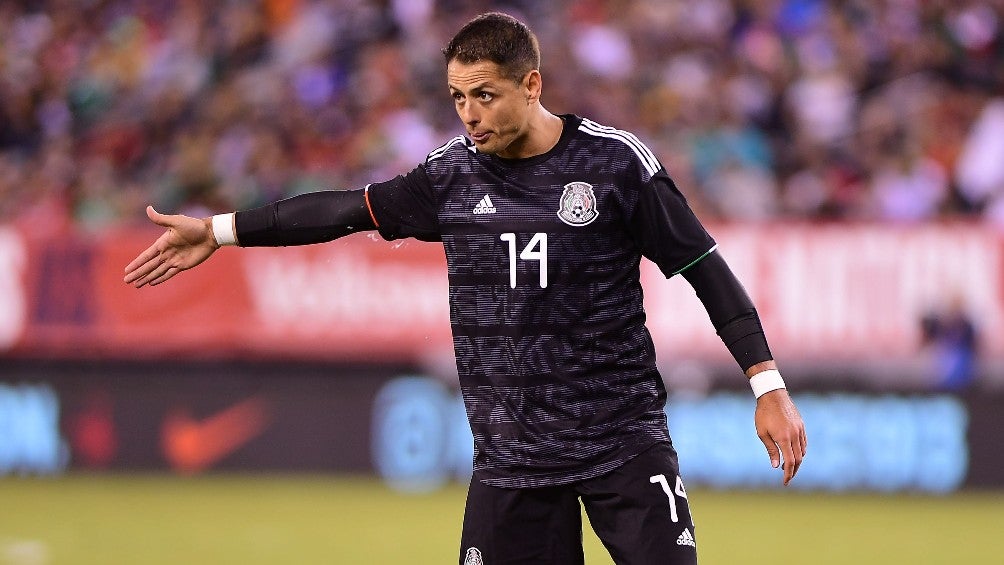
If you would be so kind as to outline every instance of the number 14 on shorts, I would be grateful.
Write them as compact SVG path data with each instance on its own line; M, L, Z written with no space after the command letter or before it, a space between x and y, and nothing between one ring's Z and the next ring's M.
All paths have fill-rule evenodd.
M650 476L649 481L653 484L659 484L667 497L669 503L671 515L671 519L674 523L679 522L676 499L674 495L682 497L684 499L688 499L681 477L678 474L675 478L675 488L671 488L666 476L662 474ZM691 515L691 526L693 526L693 518Z

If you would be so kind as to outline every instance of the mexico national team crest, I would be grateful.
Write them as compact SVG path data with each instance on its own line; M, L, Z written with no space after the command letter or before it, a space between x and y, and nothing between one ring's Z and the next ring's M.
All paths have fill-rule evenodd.
M596 200L592 185L579 181L565 184L559 203L558 216L564 223L573 226L584 226L595 220L598 215Z
M464 565L484 565L483 562L481 553L476 547L470 547L466 552L464 561Z

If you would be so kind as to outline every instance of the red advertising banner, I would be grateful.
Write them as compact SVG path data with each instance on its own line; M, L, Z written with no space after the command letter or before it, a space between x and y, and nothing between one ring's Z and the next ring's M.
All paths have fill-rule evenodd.
M269 249L223 249L204 264L160 286L136 290L122 282L123 267L158 235L150 229L125 229L93 237L34 239L16 229L0 227L0 355L17 357L198 358L270 357L366 361L412 361L451 353L445 263L441 245L410 241L387 243L371 234L357 234L325 245ZM777 357L805 362L853 360L910 363L920 349L922 315L958 302L977 326L984 358L1004 360L1004 236L981 225L955 224L896 227L865 225L716 225L712 231L758 307ZM672 359L720 360L728 357L693 292L680 276L667 282L653 265L644 263L643 272L649 321L660 355Z
M755 227L721 226L714 230L721 251L745 285L758 308L773 349L783 351L779 357L831 360L864 359L902 360L916 356L921 342L921 317L931 312L943 312L957 302L979 329L984 354L994 357L1004 356L1004 279L1002 275L1002 234L976 225L938 225L910 228L834 224L824 226L801 224ZM660 345L672 351L710 353L721 346L707 330L707 316L684 280L660 281L661 275L651 268L645 281L647 302L653 332L661 338Z

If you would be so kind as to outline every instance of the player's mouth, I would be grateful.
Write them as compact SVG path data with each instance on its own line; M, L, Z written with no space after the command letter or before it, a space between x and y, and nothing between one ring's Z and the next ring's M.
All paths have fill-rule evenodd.
M484 143L490 138L491 134L490 132L480 132L476 133L472 132L470 133L472 140L476 143Z

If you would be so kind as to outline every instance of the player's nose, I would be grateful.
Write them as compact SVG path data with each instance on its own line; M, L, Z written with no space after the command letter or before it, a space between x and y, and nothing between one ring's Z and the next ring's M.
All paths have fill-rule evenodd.
M480 116L476 109L472 108L472 105L465 105L458 108L458 112L463 122L470 127L474 127L480 123Z

